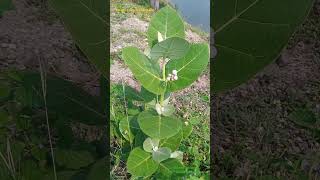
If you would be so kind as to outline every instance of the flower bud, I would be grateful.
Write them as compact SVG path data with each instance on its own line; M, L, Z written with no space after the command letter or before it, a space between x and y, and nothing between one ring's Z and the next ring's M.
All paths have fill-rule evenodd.
M173 75L177 75L177 70L173 70L172 73Z
M173 76L173 80L178 80L178 76L176 75L177 76Z

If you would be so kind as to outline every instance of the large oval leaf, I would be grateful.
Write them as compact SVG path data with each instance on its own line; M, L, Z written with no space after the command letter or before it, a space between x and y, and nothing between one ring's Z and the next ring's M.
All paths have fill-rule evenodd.
M171 137L166 139L162 139L160 142L160 147L167 147L171 149L173 151L177 150L182 140L183 136L183 132L181 129L177 134Z
M175 10L169 6L160 9L151 19L148 30L148 38L149 46L151 47L157 43L158 41L158 32L160 33L164 40L165 39L172 37L179 37L184 38L185 36L185 30L183 21Z
M297 26L303 21L311 7L313 0L245 0L247 1L231 0L227 1L223 0L217 0L212 3L213 8L212 10L213 14L211 23L215 33L215 45L218 51L213 67L213 90L217 93L235 87L244 82L261 70L265 66L274 60L285 46Z
M160 140L156 139L147 138L143 143L143 149L147 152L151 152L151 154L154 150L155 149L159 147L159 141Z
M152 114L151 112L145 112L147 111L140 113L138 119L139 125L142 131L147 135L153 138L164 139L164 138L168 138L175 135L176 134L180 131L182 125L180 120L170 117L168 117L160 116L156 114Z
M172 59L177 59L181 58L187 54L189 48L189 44L188 41L187 41L182 38L177 37L173 37L165 40L154 45L152 49L151 48L150 56L152 60L158 60L160 57Z
M183 58L169 61L169 62L166 67L166 73L167 75L173 71L173 70L177 70L178 80L172 81L168 81L167 87L169 91L175 91L180 90L187 87L191 84L196 80L197 80L202 71L206 68L209 60L209 48L207 44L192 44L188 52Z
M155 162L152 158L151 153L149 153L145 151L140 148L135 148L130 152L127 163L128 172L135 176L141 176L143 177L152 175L158 168L158 163Z
M137 122L136 116L127 116L121 119L120 118L119 127L120 133L121 133L123 137L131 143L132 143L134 138L134 134L139 130L139 126Z
M107 68L109 61L107 58L108 48L108 43L107 38L108 34L107 19L107 0L89 0L91 1L83 0L50 0L50 4L61 18L63 20L64 24L71 34L74 40L83 52L88 58L100 71L106 78L107 74Z
M143 87L147 89L149 91L155 94L161 94L164 90L164 82L160 77L160 67L154 63L151 62L145 55L140 52L138 48L132 47L125 47L122 52L122 56L125 62L132 72L137 80L141 83Z
M152 152L152 156L153 160L154 160L159 163L170 158L171 152L172 151L168 148L166 147L162 147L160 148L159 148L155 151Z
M181 175L185 174L186 169L180 161L176 159L168 159L168 160L161 162L159 167L160 169L161 174L169 179L172 179L168 177L171 177L175 175Z

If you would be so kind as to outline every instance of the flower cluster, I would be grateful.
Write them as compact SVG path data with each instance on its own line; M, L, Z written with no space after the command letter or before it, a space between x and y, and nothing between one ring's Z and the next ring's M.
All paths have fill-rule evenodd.
M173 81L178 80L177 70L173 70L171 75L169 72L167 79L169 81Z

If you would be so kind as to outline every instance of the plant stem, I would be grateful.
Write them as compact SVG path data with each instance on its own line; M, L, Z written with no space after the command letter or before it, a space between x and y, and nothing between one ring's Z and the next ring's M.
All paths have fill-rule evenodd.
M162 69L162 75L163 81L166 81L165 71L166 67L166 61L164 57L164 61ZM163 106L164 96L165 92L163 92L160 97L160 105Z

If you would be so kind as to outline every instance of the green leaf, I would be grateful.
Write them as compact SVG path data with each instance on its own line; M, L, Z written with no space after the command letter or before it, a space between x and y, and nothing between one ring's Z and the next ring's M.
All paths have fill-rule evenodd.
M179 37L184 38L185 36L185 30L183 21L175 10L169 6L165 6L167 7L162 8L151 18L151 22L150 22L147 34L148 34L148 38L149 46L151 47L158 42L158 32L162 34L163 39L166 39L172 37Z
M107 162L108 164L107 157L106 157L97 161L91 168L87 177L87 180L107 180L108 174L109 173L107 167Z
M231 0L229 1L217 0L212 3L212 12L211 25L214 30L215 46L218 52L215 58L213 68L213 76L214 80L213 87L213 92L218 93L235 87L249 79L279 56L280 52L286 45L289 39L298 25L300 25L307 15L313 3L313 0L269 0L265 1L257 0L249 0L243 1Z
M159 65L151 62L145 55L140 52L138 48L132 47L125 47L122 52L122 56L126 64L130 69L132 72L134 76L142 85L145 88L149 91L155 94L161 94L164 90L164 83L160 77L160 69Z
M183 159L183 152L179 151L174 151L176 152L171 153L170 158L174 158L180 161L181 163Z
M159 146L159 139L155 139L147 138L143 143L143 149L147 152L153 152L155 148L158 148Z
M90 164L94 162L94 158L91 153L90 153L86 151L79 151L60 149L55 149L55 155L56 163L60 166L66 167L72 169L78 169L82 167L88 166Z
M83 0L50 0L50 4L61 18L64 24L71 34L75 42L79 46L83 53L87 56L91 63L95 65L106 78L107 76L107 68L109 61L107 55L109 50L107 43L109 43L107 40L108 33L107 18L108 13L107 2L106 0L89 0L91 1Z
M0 3L0 17L2 16L5 11L12 10L14 9L14 4L13 6L12 0L1 0Z
M146 138L149 138L140 130L136 135L134 141L134 146L137 147L143 147L143 144Z
M163 176L170 177L177 174L185 174L186 170L182 163L179 160L175 159L168 159L168 160L161 162L159 167L160 169L160 171Z
M180 131L182 124L181 126L181 121L175 118L159 116L150 112L144 112L140 113L138 119L139 125L141 129L144 133L152 138L156 138L161 139L168 138L175 135L176 134Z
M170 148L173 151L177 150L182 140L183 136L183 134L181 130L177 133L177 134L171 137L166 139L162 139L160 142L160 147L166 147Z
M154 45L152 49L151 48L150 56L152 60L157 60L162 57L162 58L177 59L184 57L188 51L188 50L190 46L188 42L182 38L177 37L173 37L165 40Z
M293 112L289 115L289 119L291 120L298 125L302 127L303 127L307 128L312 129L314 128L316 123L317 123L317 119L314 113L311 111L307 109L299 109Z
M130 153L129 158L128 156L127 166L128 172L135 176L143 176L141 177L149 176L156 172L156 169L157 171L159 165L153 160L151 154L147 152L146 152L140 148L134 148Z
M187 87L192 84L195 80L197 80L199 76L202 72L207 66L209 59L209 49L207 44L192 44L188 52L183 58L175 60L171 60L166 66L166 76L174 70L178 71L177 72L178 80L170 81L168 81L167 90L170 91L175 91L180 90Z
M135 132L138 130L139 130L139 125L138 125L136 116L129 116L121 119L119 123L119 129L123 137L131 143L133 142Z
M189 135L190 137L190 135L192 132L193 127L192 127L191 123L190 123L187 121L186 120L183 124L182 129L183 134L183 138L186 139Z
M163 116L170 116L174 113L175 109L173 105L169 104L168 104L164 106L164 109L162 113Z
M166 147L162 147L160 148L159 148L155 151L152 152L152 156L153 160L154 160L159 163L170 158L171 152L172 151L168 148Z

